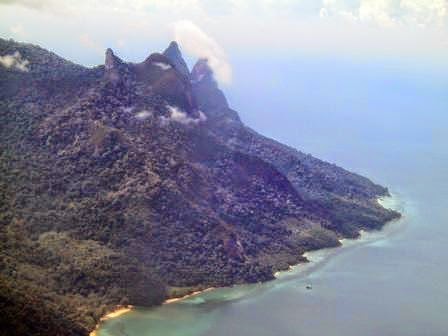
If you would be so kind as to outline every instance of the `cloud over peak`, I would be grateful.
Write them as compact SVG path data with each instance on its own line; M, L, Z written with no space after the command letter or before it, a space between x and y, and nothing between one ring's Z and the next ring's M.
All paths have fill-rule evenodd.
M2 37L39 43L78 63L89 65L102 63L105 46L114 46L128 59L136 62L147 56L148 50L160 49L168 40L176 39L185 52L195 58L206 58L220 84L232 82L232 67L225 52L235 58L253 52L258 56L281 55L317 55L358 58L379 58L407 59L417 65L424 63L446 64L448 53L448 0L181 0L119 0L99 1L79 0L75 2L51 0L0 0L0 31L4 31Z
M207 59L209 65L213 71L216 78L220 83L230 84L232 78L232 69L227 59L227 57L222 47L212 38L191 21L185 20L178 21L173 24L175 40L180 43L180 44L186 52L197 58L203 58Z

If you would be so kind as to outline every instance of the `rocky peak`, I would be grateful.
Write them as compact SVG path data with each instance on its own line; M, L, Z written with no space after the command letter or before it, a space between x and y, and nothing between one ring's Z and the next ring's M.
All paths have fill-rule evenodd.
M106 70L110 70L117 67L121 64L123 63L120 58L119 58L116 56L111 48L109 48L106 50L105 59L105 64Z
M196 84L202 82L206 82L209 84L214 84L214 86L217 86L216 82L213 75L213 71L210 67L208 63L208 60L204 58L198 60L194 67L193 67L191 75L191 79L192 83Z
M199 59L193 68L190 77L195 100L196 100L200 109L210 117L228 118L239 121L239 117L235 111L230 110L227 100L224 94L220 89L214 77L213 72L208 63L207 59Z
M184 76L188 78L189 76L189 70L187 65L183 58L180 50L178 45L176 41L172 41L169 45L167 49L163 52L163 55L167 57L173 64L176 70L177 70Z
M120 79L120 69L123 65L124 64L122 60L113 53L112 49L108 48L106 51L105 56L105 77L109 80L113 82L118 82Z

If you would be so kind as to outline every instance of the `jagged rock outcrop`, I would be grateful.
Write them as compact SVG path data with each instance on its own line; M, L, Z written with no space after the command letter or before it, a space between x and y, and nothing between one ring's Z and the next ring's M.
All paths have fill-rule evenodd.
M110 81L115 83L119 82L122 78L123 73L125 66L123 62L118 57L114 55L113 50L109 48L106 50L105 59L105 78Z
M29 72L0 67L0 292L2 311L8 311L0 319L3 333L10 335L86 335L106 311L119 304L156 305L176 291L273 279L274 272L304 260L302 253L309 250L338 245L341 237L355 237L360 229L376 229L400 214L380 207L375 198L387 194L387 190L365 178L264 137L244 125L228 104L205 60L200 60L189 74L176 44L171 44L165 54L153 54L141 63L125 63L107 49L105 64L91 69L73 64L39 47L0 39L0 55L18 52L29 61Z
M176 70L180 72L184 77L188 79L190 73L187 65L183 58L178 45L176 41L172 41L169 45L167 49L163 52L163 55L167 57L172 63Z
M206 59L199 59L192 70L191 77L191 81L193 89L193 96L197 103L199 109L207 111L207 115L215 121L218 120L225 123L232 122L236 122L237 124L241 124L241 122L237 112L230 109L226 98L222 91L220 90Z

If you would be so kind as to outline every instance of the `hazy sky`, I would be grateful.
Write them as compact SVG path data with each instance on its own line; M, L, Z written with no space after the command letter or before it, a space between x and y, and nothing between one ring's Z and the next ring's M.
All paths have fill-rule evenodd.
M119 56L131 61L142 61L150 52L163 49L171 39L176 39L180 42L184 52L192 58L204 56L209 58L220 82L228 84L232 82L232 58L246 53L263 53L267 55L304 55L341 57L352 59L393 59L417 65L446 66L448 57L448 0L145 0L103 0L97 1L79 0L73 1L51 0L0 0L0 36L39 44L79 63L90 65L102 63L105 48L112 47Z

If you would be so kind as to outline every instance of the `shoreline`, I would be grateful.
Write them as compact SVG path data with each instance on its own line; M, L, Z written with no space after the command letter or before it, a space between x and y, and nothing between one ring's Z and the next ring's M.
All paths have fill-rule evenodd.
M98 330L101 323L107 320L118 317L127 313L131 311L134 307L135 306L129 305L124 307L119 307L111 312L101 317L94 330L89 333L89 336L97 336L97 330Z
M394 193L392 193L388 196L379 196L376 200L381 207L400 212L401 216L385 223L380 230L367 230L363 229L359 230L359 236L353 239L349 238L342 238L338 241L342 244L336 247L324 248L303 253L302 256L306 258L309 262L301 262L295 265L291 265L285 270L278 271L274 273L275 280L281 280L287 277L304 276L309 274L316 270L318 267L322 266L331 259L331 257L345 251L345 249L358 246L379 240L384 239L400 228L395 228L391 233L384 230L388 229L394 223L401 220L405 217L404 210L402 207L402 200Z
M89 333L89 336L97 336L97 332L102 322L121 316L135 309L135 306L129 305L124 307L118 307L114 310L101 317L94 330ZM169 304L181 301L188 298L216 289L215 287L209 287L202 290L198 290L182 296L167 299L160 304L163 305Z
M202 290L195 291L191 293L178 297L167 299L161 304L163 305L170 304L176 302L178 302L191 297L216 289L215 287L209 287Z
M402 204L396 194L391 193L389 196L379 196L376 200L382 207L400 212L401 216L397 218L385 223L380 230L372 230L368 231L363 229L359 230L360 236L354 239L346 238L339 239L340 246L329 248L324 248L303 253L302 256L306 258L309 262L302 262L292 265L286 270L278 271L273 274L274 278L272 281L283 280L287 277L302 276L311 273L331 259L330 257L345 250L346 248L358 246L362 244L384 239L391 234L384 231L385 228L397 221L403 219L404 215L402 207L398 208L396 206ZM93 331L88 336L97 336L97 332L102 322L125 314L133 310L134 306L129 305L125 307L120 307L102 317ZM189 298L214 290L221 288L230 288L233 286L227 286L223 287L209 287L201 290L197 290L185 295L177 297L169 298L162 302L161 305L165 305L183 301ZM386 234L386 236L374 237L375 233L379 233Z

